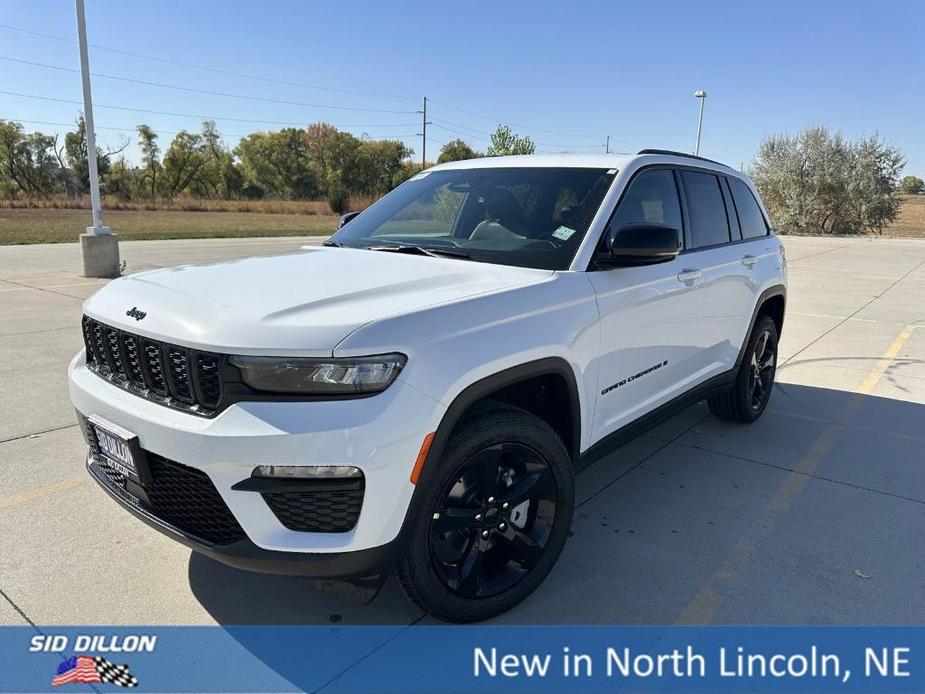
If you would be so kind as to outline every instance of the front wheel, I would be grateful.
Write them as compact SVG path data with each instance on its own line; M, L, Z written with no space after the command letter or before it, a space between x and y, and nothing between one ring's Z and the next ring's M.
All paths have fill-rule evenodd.
M441 461L424 488L426 516L416 523L410 549L397 571L398 581L410 598L427 613L446 621L469 622L490 618L512 608L536 589L551 570L566 540L573 514L574 490L570 458L560 438L542 419L517 408L501 407L483 412L463 422L451 436Z
M766 408L773 386L776 371L778 338L777 326L769 316L761 315L757 320L748 343L733 386L727 390L708 398L709 409L716 416L725 420L750 423L758 419Z

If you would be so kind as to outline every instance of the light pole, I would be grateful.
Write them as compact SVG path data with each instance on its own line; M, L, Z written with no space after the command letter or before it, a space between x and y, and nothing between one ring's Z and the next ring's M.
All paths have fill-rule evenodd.
M76 0L77 23L83 94L89 180L91 196L92 220L93 224L80 236L80 242L84 276L109 278L119 276L119 252L117 236L107 227L103 225L102 219L92 103L88 55L84 0Z
M695 156L699 155L704 108L705 99L708 94L703 90L698 90L694 92L694 96L700 100L699 117L698 122L696 142L694 153Z

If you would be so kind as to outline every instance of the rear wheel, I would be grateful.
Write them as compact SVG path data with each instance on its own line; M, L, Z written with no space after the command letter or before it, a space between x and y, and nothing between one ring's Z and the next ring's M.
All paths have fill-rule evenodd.
M416 524L409 552L397 571L398 581L410 598L426 612L444 620L465 622L486 619L506 611L526 598L547 576L564 545L571 522L574 500L573 480L570 459L562 441L546 423L530 413L514 408L505 407L487 410L462 423L450 438L438 469L431 475L424 492L426 515Z
M751 335L734 384L730 389L708 398L709 409L716 416L725 420L749 423L758 419L766 408L773 386L776 371L778 336L776 324L769 316L761 315L757 320Z

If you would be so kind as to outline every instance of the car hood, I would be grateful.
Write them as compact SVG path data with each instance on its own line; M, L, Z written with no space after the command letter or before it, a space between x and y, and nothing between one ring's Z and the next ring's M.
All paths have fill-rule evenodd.
M384 318L470 297L541 281L552 272L462 260L353 249L319 247L288 254L148 271L115 280L91 297L83 308L88 316L130 332L176 344L215 351L261 355L330 355L337 344L357 328Z

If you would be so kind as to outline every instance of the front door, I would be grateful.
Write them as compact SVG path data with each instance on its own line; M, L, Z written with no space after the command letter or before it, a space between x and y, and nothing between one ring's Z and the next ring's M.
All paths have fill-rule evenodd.
M599 380L592 438L593 443L692 387L696 369L691 366L704 346L699 338L703 307L700 279L682 255L672 261L648 266L604 269L587 273L596 292L601 318L601 345L598 368ZM675 171L670 168L651 168L644 170L634 178L622 198L611 222L618 228L629 223L654 223L681 229L683 223Z

